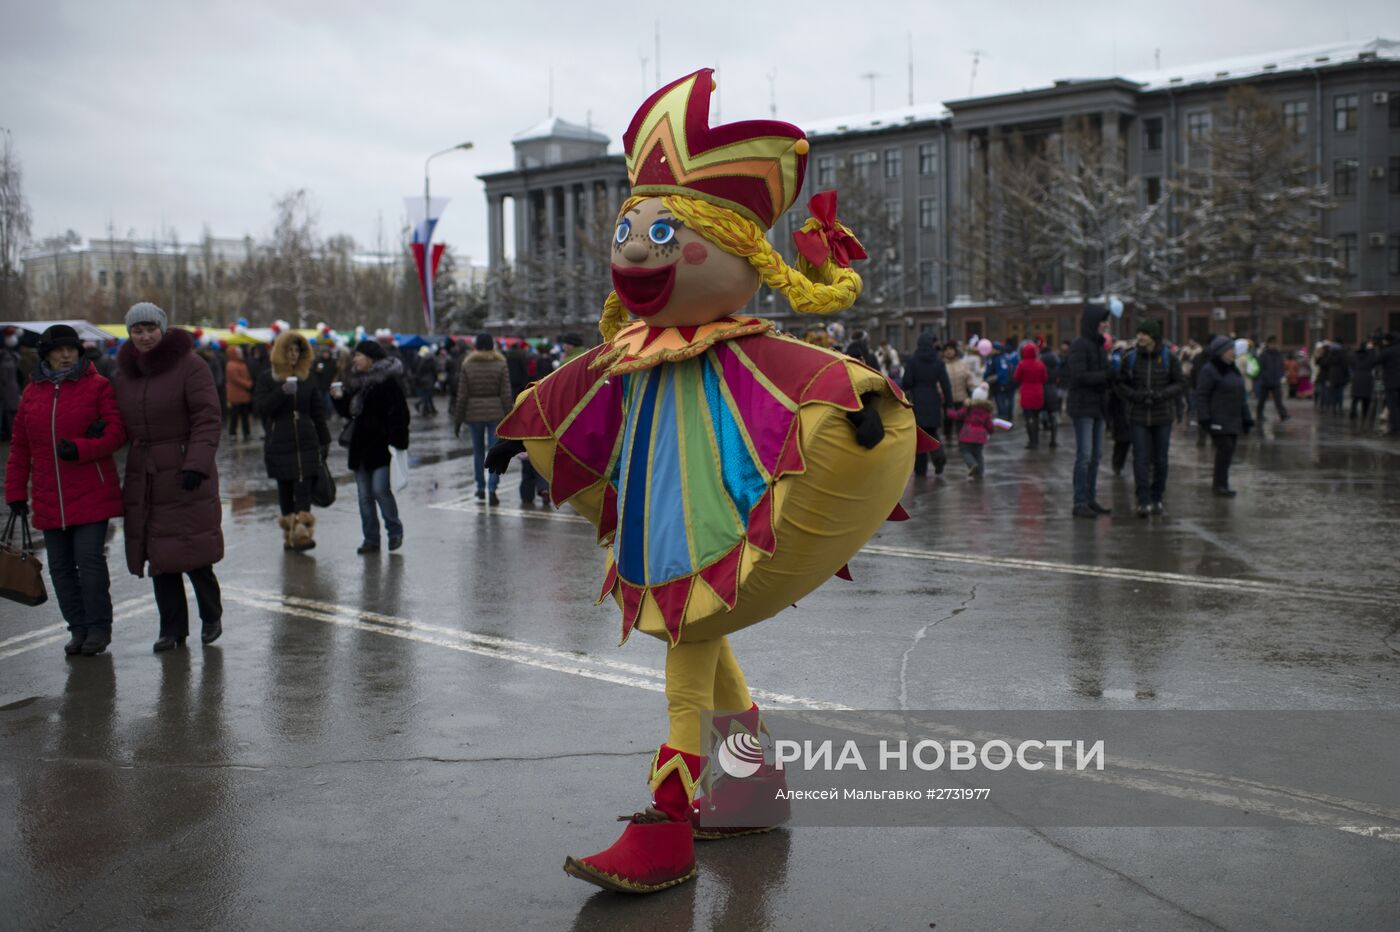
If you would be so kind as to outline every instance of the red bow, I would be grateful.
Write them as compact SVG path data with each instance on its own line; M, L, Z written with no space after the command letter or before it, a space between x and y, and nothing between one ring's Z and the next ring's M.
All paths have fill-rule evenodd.
M807 203L813 219L805 222L802 229L793 233L794 243L800 254L815 267L821 267L830 257L839 267L848 268L853 260L867 258L867 253L849 229L836 220L837 193L833 190L816 193Z

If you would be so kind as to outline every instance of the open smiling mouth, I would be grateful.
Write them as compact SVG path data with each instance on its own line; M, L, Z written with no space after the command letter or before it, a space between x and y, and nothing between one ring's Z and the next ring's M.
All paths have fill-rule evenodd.
M646 268L611 266L611 276L614 289L622 303L629 311L642 317L648 317L658 312L667 304L675 283L675 263L661 268Z

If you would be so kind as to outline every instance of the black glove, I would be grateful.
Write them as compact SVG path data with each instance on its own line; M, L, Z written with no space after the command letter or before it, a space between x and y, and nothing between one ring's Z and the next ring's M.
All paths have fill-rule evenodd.
M60 439L57 444L57 454L59 458L68 461L77 461L79 454L77 446L73 441L66 439Z
M330 444L323 444L320 448L321 459L324 461L328 461L330 450Z
M13 514L23 517L28 516L30 510L28 505L27 500L18 500L7 503L9 508Z
M459 438L462 426L462 422L455 422L453 430L454 430L454 438Z
M84 437L90 439L97 439L103 436L106 425L105 420L97 419L90 424L84 433Z
M182 488L186 491L193 491L199 488L206 476L200 473L190 470L182 470L180 473L180 481Z
M846 416L855 428L855 438L857 443L867 449L871 449L881 442L884 436L883 423L876 408L879 396L875 391L862 396L863 407L860 411L848 412Z
M525 451L524 444L516 440L499 440L486 452L484 467L493 473L502 474L506 472L511 460L517 455Z

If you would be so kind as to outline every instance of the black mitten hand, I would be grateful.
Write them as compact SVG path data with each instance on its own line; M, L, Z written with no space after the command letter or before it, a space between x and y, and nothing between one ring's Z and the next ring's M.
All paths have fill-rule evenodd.
M97 419L90 424L84 433L84 437L90 439L97 439L103 436L106 425L105 420Z
M186 491L193 491L199 488L206 477L202 474L191 470L182 470L180 473L180 481L182 488Z
M512 440L499 440L487 451L484 464L486 469L497 474L503 474L509 466L511 459L525 450L524 446L520 441Z
M879 395L873 392L863 396L863 407L860 411L848 412L847 417L855 428L855 438L857 443L867 449L871 449L880 443L884 436L883 422L876 408Z
M67 461L74 461L78 459L79 453L77 446L73 441L66 439L60 439L57 444L57 454L59 458Z

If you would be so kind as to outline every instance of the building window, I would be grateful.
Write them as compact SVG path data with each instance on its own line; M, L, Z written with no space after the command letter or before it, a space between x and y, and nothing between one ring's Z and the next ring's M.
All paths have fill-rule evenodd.
M1358 170L1358 160L1354 158L1334 159L1334 193L1340 196L1356 194L1356 181Z
M1389 256L1388 271L1391 276L1400 276L1400 233L1392 233L1389 238Z
M1334 96L1334 129L1338 132L1351 131L1357 129L1358 94L1345 94Z
M900 177L902 169L902 152L897 148L889 148L884 151L884 178L891 179Z
M938 149L936 143L922 143L918 147L919 169L919 175L934 175L938 169Z
M835 168L833 158L829 156L819 157L816 161L817 173L817 186L825 188L835 185Z
M101 268L98 272L98 286L101 288L106 288L108 280L107 271Z
M1341 273L1349 277L1355 275L1355 265L1357 249L1357 233L1345 233L1337 236L1335 243L1336 257L1341 267Z
M935 228L937 220L937 199L933 197L921 197L919 201L919 230L931 230Z
M853 172L857 180L865 181L871 180L873 165L880 160L877 153L873 151L854 153L852 157Z
M1400 128L1400 90L1394 90L1389 93L1389 128Z
M165 284L164 275L162 270L157 270L156 275L156 284L158 288L163 288Z
M1202 141L1209 130L1211 124L1210 113L1202 111L1186 114L1187 141L1192 143Z
M1158 151L1162 150L1163 122L1161 117L1146 118L1143 122L1144 145L1147 151Z
M140 285L143 289L149 287L150 280L149 275L146 271L140 272Z
M124 284L124 274L121 270L114 273L114 281L115 287L119 290L123 288Z
M892 230L898 230L902 222L902 201L898 199L887 199L884 203L887 222L887 226Z
M1288 101L1283 103L1283 119L1285 126L1295 138L1302 138L1307 133L1308 101Z
M1392 194L1400 194L1400 156L1390 156L1388 164L1388 191Z
M936 297L938 292L937 269L936 263L932 260L922 260L919 265L920 294L924 297Z
M1144 179L1146 200L1149 205L1157 203L1161 198L1161 178L1156 176L1150 176Z
M1354 312L1344 312L1336 315L1334 322L1333 335L1334 340L1341 343L1345 346L1355 345L1358 341L1358 314Z

